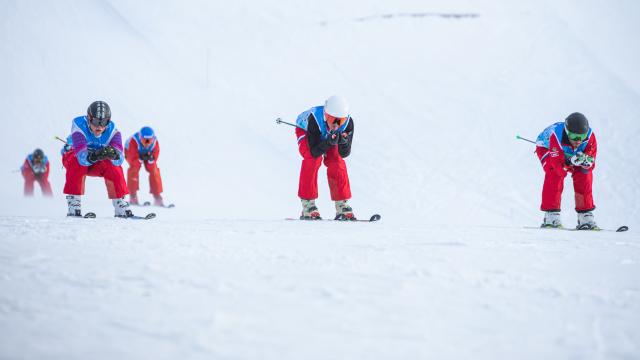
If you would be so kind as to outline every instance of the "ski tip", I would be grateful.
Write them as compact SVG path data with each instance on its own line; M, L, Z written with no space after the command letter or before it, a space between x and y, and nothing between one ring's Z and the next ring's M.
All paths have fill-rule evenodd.
M377 221L381 220L381 215L377 214L375 214L371 216L369 220L371 222Z
M628 226L621 226L615 231L618 232L623 232L628 231L629 227L628 229Z
M175 204L170 204L165 207L167 208L174 208L175 206Z
M89 212L87 213L82 217L87 218L96 218L96 214L92 212Z
M144 219L148 220L151 219L155 218L156 216L156 214L154 213L151 213L147 214L145 217L144 215Z

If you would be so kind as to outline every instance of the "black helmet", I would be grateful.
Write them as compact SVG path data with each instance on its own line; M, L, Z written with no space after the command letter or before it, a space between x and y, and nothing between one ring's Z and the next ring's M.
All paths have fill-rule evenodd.
M576 112L569 115L565 120L565 129L567 133L578 134L587 134L589 130L589 124L587 119L582 113Z
M106 102L102 101L96 101L91 104L87 110L87 115L90 123L96 126L106 126L109 124L111 116L111 111L109 106Z
M43 160L44 158L44 154L43 150L42 150L38 148L33 152L32 156L34 160Z

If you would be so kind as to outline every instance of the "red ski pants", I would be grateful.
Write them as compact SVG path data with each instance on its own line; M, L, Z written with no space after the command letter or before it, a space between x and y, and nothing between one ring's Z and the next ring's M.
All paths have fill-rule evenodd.
M123 172L122 167L113 165L110 160L102 160L90 166L82 166L78 161L74 151L68 151L63 156L63 164L66 169L66 180L64 188L64 193L70 195L84 195L86 176L99 177L104 178L109 198L112 199L121 198L128 194L127 187Z
M143 162L146 170L149 174L149 179L150 193L154 195L160 195L163 191L162 178L161 180L160 170L155 162L150 164L146 161ZM133 194L139 190L139 174L141 167L141 162L137 160L129 162L129 167L127 173L127 183L129 192Z
M592 170L587 170L577 167L571 167L569 171L572 175L575 197L575 211L580 212L591 211L595 209L592 190L593 174ZM563 191L565 178L568 171L553 170L555 171L545 171L545 176L542 193L542 202L540 207L542 211L559 211L561 208L561 196Z
M338 146L333 146L322 156L315 158L312 156L306 138L303 138L299 143L299 151L303 158L300 173L298 195L301 199L312 200L318 198L318 186L317 182L318 172L324 157L324 163L327 168L327 176L332 201L347 200L351 198L351 193L346 164L338 152Z
M52 189L47 177L43 176L38 177L31 171L23 171L24 183L24 196L33 196L34 192L34 186L35 182L38 182L41 188L43 196L52 196Z
M572 172L572 176L575 196L575 210L579 212L593 211L595 208L592 191L593 174L591 170L583 172L581 169L574 168ZM545 172L545 176L542 194L542 198L541 211L561 210L561 197L567 172L560 176L557 172Z

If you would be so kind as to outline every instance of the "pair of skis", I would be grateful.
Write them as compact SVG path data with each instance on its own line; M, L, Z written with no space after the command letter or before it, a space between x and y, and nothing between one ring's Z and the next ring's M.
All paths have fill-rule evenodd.
M342 219L337 217L334 219L311 219L289 218L285 218L285 220L298 220L314 222L315 221L330 221L351 222L376 222L380 220L381 220L381 215L377 214L373 214L368 220L364 219L352 219L354 220L346 219Z
M152 205L154 206L164 208L174 208L175 206L175 204L171 203L173 204L163 205ZM147 201L143 203L142 206L149 207L147 206L151 206L151 202Z
M129 217L128 217L122 219L141 220L148 220L152 219L156 217L156 213L150 213L144 216L136 216L136 215ZM87 212L82 216L78 218L92 219L96 218L96 214L92 212Z
M544 229L553 230L576 231L594 231L617 232L625 232L629 230L629 227L625 225L621 226L616 229L606 229L598 227L593 227L585 224L581 226L576 228L552 227L536 227L526 226L523 228L530 229ZM345 220L337 218L332 220L330 219L305 219L287 218L284 220L290 220L317 221L333 221L356 222L375 222L381 220L381 216L378 214L374 214L367 220Z
M595 231L616 232L625 232L629 230L628 226L625 225L621 226L616 229L606 229L598 227L593 227L585 224L581 226L576 228L552 227L546 226L537 227L525 226L524 229L534 229L553 230L576 231Z
M131 206L148 207L152 206L151 202L147 201L143 202L145 203L139 204L130 204ZM156 207L171 209L170 208L175 208L175 204L171 203L173 204L163 205L152 205Z

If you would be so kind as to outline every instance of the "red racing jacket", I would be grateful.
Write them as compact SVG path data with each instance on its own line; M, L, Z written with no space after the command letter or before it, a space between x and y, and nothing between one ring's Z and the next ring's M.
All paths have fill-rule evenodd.
M536 141L536 153L545 172L554 172L558 174L563 174L567 171L573 171L577 169L583 172L594 170L597 151L597 143L595 135L590 128L586 139L576 148L571 145L564 129L564 122L560 122L547 127L538 137ZM594 160L593 165L587 168L573 165L570 160L572 156L579 152L591 156Z

